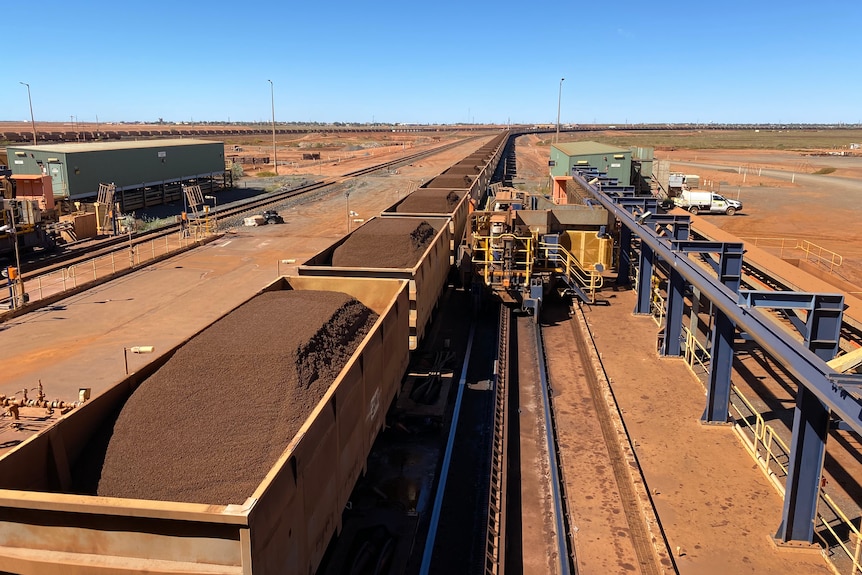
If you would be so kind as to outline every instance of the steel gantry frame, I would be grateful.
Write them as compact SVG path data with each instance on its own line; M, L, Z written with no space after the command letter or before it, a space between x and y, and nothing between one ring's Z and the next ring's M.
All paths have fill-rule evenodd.
M626 192L604 191L593 174L592 184L575 168L572 179L620 221L620 254L619 281L627 281L630 266L636 264L627 257L636 237L640 244L638 293L634 314L650 314L652 277L659 263L664 262L669 275L665 331L660 351L664 355L679 356L685 292L687 285L709 301L714 318L707 399L702 421L706 423L726 423L729 418L730 384L734 351L733 344L737 330L756 342L799 381L792 431L791 449L782 520L774 539L781 543L813 542L817 501L831 413L856 433L862 436L862 375L840 374L826 364L838 352L838 338L843 312L843 296L836 294L812 294L793 292L739 291L744 250L742 243L690 241L690 217L659 214L657 198L633 198ZM803 334L804 343L800 344L758 308L804 309L807 313L804 321L793 313L789 315L791 322ZM693 253L700 254L700 262L688 256ZM706 254L718 254L717 261Z

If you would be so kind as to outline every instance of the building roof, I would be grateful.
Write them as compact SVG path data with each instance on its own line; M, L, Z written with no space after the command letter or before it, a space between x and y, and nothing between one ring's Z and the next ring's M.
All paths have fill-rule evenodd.
M188 138L173 138L173 139L114 141L48 144L20 146L9 146L9 148L21 148L26 150L53 153L74 153L100 151L133 149L152 148L161 148L207 144L223 144L223 142L209 140Z
M606 144L590 141L585 141L581 142L561 143L551 145L567 156L577 156L603 154L608 154L631 153L630 149L613 146Z

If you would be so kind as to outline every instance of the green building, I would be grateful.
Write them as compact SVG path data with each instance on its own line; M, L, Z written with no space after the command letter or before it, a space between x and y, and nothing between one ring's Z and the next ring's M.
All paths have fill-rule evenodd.
M7 151L10 168L15 175L51 175L55 197L74 199L96 197L100 184L115 183L117 192L158 187L164 189L166 184L196 180L222 178L225 171L224 143L194 139L166 139L141 141L50 144L31 146L8 146Z
M617 179L620 185L627 186L632 185L632 150L595 142L585 141L577 142L552 144L550 150L550 175L556 177L572 176L572 168L591 166L613 178Z

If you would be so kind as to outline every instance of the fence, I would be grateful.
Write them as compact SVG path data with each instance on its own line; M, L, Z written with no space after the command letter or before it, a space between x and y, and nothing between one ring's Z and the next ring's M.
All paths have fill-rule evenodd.
M202 235L198 233L191 235L186 232L167 235L134 244L130 242L128 248L123 251L117 251L82 262L74 264L24 280L24 291L32 302L60 294L86 284L108 279L119 273L139 267L162 257L185 249L202 239ZM10 308L11 296L7 296L0 300L0 305L4 304ZM208 226L200 228L209 234L214 230Z
M777 250L780 258L786 255L799 255L784 252L799 251L803 253L806 260L817 265L822 265L832 272L843 264L843 256L837 253L822 247L807 240L803 240L783 238L764 238L756 237L752 238L740 237L741 240L752 243L755 247L759 247L765 249Z

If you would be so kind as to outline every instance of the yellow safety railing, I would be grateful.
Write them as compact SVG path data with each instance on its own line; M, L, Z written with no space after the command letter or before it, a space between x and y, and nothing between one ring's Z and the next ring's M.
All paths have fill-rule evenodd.
M851 568L850 575L854 575L858 572L862 572L862 563L860 563L860 548L862 548L862 535L860 531L825 491L821 487L820 494L820 501L826 504L835 516L838 525L846 525L848 530L847 542L844 536L840 535L829 521L818 511L816 518L815 526L819 523L831 534L834 542L838 544L851 561ZM831 548L832 544L816 530L814 531L826 548ZM855 538L855 544L851 541Z
M657 276L653 276L651 287L652 289L650 303L650 314L655 322L660 327L664 325L665 317L665 297L663 297L657 280Z
M731 384L730 410L735 422L735 429L743 445L779 493L784 496L790 456L790 447L765 420L755 407L743 394L736 385ZM836 546L845 553L850 562L850 571L845 575L855 575L862 572L862 535L859 528L821 486L819 490L819 505L816 513L815 526L819 526L831 535L832 541L828 540L822 531L815 530L815 534L826 548L837 552ZM684 328L686 341L684 356L686 363L701 383L700 375L707 373L710 355L687 328ZM828 510L831 520L823 510Z
M765 423L764 419L754 406L740 391L735 385L731 385L731 394L730 411L736 414L734 418L741 431L737 433L741 438L745 447L752 455L757 463L782 496L784 492L784 481L787 475L790 448L777 434L772 427ZM747 429L751 436L743 432Z
M806 253L806 259L814 262L818 264L822 263L828 266L830 273L837 267L843 265L843 256L825 248L806 240L801 240L796 247Z
M554 244L539 242L537 256L540 261L548 262L554 265L556 273L562 274L571 281L577 282L591 298L591 300L595 300L595 294L603 285L604 278L599 271L585 269L574 255L559 244Z
M698 375L700 375L708 373L708 366L710 354L707 349L688 328L683 327L683 334L685 337L685 343L683 351L685 360L688 366ZM695 368L696 366L700 373Z
M780 258L785 256L785 250L799 250L803 252L807 261L811 261L818 265L822 264L832 272L837 267L843 265L843 256L807 240L803 240L787 238L782 238L740 237L743 241L752 243L755 247L760 247L764 249L778 249Z

